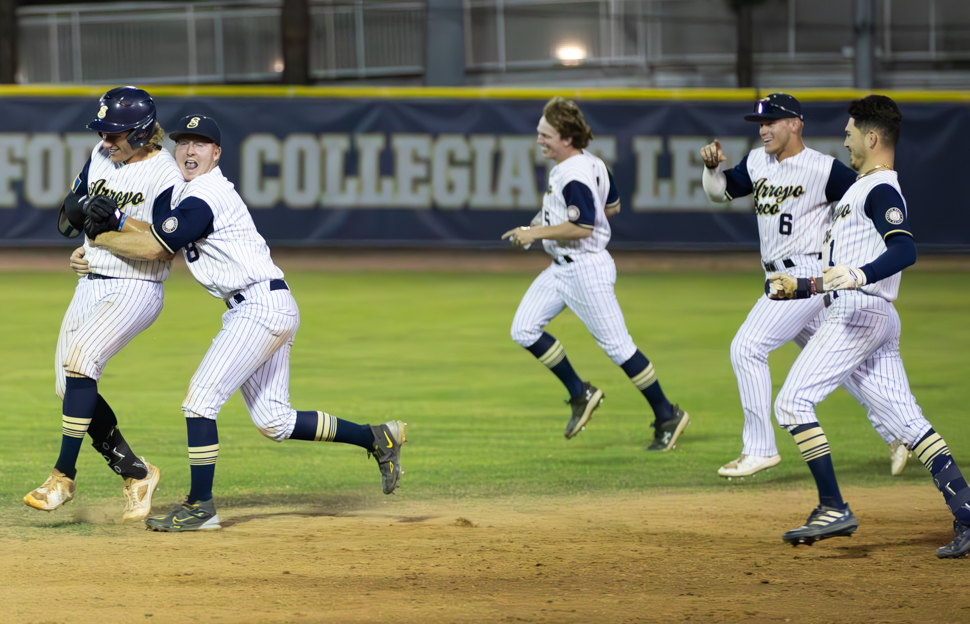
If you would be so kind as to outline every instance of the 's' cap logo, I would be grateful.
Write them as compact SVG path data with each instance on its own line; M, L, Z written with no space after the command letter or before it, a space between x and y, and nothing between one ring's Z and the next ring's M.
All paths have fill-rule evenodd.
M189 122L186 127L188 129L192 129L197 128L200 120L200 117L193 117Z
M106 115L108 107L106 105L102 105L97 115L98 119L104 119Z

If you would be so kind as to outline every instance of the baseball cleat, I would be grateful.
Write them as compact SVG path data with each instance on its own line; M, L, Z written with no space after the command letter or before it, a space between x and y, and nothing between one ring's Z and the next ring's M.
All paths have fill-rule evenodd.
M908 459L911 453L899 440L895 440L890 444L891 472L891 476L898 476L902 474Z
M667 420L659 423L656 420L651 426L655 429L653 442L645 449L648 451L667 451L674 448L676 441L684 430L690 423L688 413L679 408L679 405L672 405L673 418Z
M215 510L213 499L191 503L187 500L167 515L148 517L145 521L148 529L163 532L182 532L221 529L220 519Z
M160 478L160 470L141 458L148 472L147 476L143 479L125 478L123 491L126 499L126 505L122 520L125 522L144 521L151 512L153 494L157 488Z
M742 454L737 459L722 466L717 472L719 476L730 479L737 477L741 478L751 476L760 471L778 465L781 460L780 454L776 454L771 456L759 456Z
M805 524L784 534L783 541L796 547L801 544L812 546L814 542L834 537L851 535L858 527L858 521L847 505L844 510L827 506L819 505L810 515Z
M391 494L397 489L402 471L400 463L400 453L401 447L406 441L405 433L406 423L396 420L379 425L370 426L375 438L374 447L368 452L368 456L374 456L378 463L381 472L383 490L384 494Z
M581 395L566 402L572 407L572 416L566 427L564 435L568 439L570 439L579 433L590 419L593 413L599 406L605 397L603 391L590 384L589 382L583 382L583 391Z
M72 500L76 489L75 482L56 469L54 469L42 486L30 492L24 497L24 501L28 506L45 511L51 511Z
M947 545L936 549L936 556L939 558L957 558L965 556L970 552L970 525L964 524L957 520L954 520L953 525L954 539Z

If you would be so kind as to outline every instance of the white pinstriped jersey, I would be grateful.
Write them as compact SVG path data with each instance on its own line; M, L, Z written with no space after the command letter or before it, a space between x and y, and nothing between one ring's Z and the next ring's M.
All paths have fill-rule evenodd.
M542 216L543 224L554 226L567 222L575 222L579 214L575 207L567 206L563 193L564 188L572 181L576 181L588 187L592 193L595 209L595 217L593 225L593 234L587 238L575 240L543 240L543 246L546 252L555 256L560 256L580 252L595 252L604 250L611 239L611 229L605 213L605 207L610 189L609 175L605 163L586 149L579 155L573 156L552 168L549 174L549 187L543 199Z
M185 184L173 155L164 148L146 160L130 164L115 164L98 142L79 180L86 174L87 195L104 195L114 198L123 212L133 218L148 223L152 223L153 209L156 198L164 191L176 185ZM88 262L90 272L110 277L160 281L167 280L172 262L159 260L138 260L121 257L103 249L92 247L85 236L85 258Z
M853 268L861 267L871 262L886 252L887 248L884 238L865 211L865 205L870 192L876 187L883 184L891 186L902 196L896 172L891 170L880 170L861 177L849 189L837 205L824 240L823 259L825 266L843 265ZM858 289L891 302L897 298L902 273L898 272L888 277ZM898 223L902 224L907 215L905 199L903 205L898 207ZM893 218L892 209L886 216L887 220Z
M800 153L779 162L775 155L766 154L764 146L751 151L745 159L750 185L743 194L753 194L759 229L762 258L764 262L774 262L785 259L820 252L823 234L831 213L831 202L826 193L835 158L806 147ZM738 197L731 194L733 185L729 185L726 195L732 199Z
M183 250L190 271L200 284L215 297L225 299L234 293L256 283L283 278L284 274L272 261L270 251L264 239L257 230L246 205L232 184L222 173L220 168L216 167L211 171L194 179L172 194L172 208L188 197L196 197L207 203L213 214L212 232L205 237L186 246Z

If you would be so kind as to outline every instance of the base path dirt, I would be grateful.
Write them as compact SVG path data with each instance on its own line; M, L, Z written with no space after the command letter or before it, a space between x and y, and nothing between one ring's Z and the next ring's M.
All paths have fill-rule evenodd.
M925 487L903 486L880 489L848 489L845 494L862 525L854 536L796 548L781 543L781 533L802 523L815 502L811 491L771 491L741 484L713 494L657 494L603 498L410 501L405 494L354 501L322 498L302 507L221 507L224 529L205 533L166 534L113 523L121 509L85 508L81 499L47 516L26 508L6 518L0 533L5 575L0 600L0 622L149 622L304 623L315 622L820 622L970 622L970 597L964 584L970 560L937 560L933 550L951 539L950 517L939 494L928 482Z

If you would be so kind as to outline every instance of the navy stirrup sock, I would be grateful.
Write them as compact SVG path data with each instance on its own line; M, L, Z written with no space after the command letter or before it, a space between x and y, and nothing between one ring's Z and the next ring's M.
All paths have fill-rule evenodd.
M820 504L838 509L845 509L846 505L843 501L835 475L828 442L826 437L818 422L794 427L790 431L817 484Z
M571 365L560 342L548 333L543 332L539 339L532 345L526 348L543 364L553 372L564 385L569 393L571 399L578 397L583 394L583 383Z

